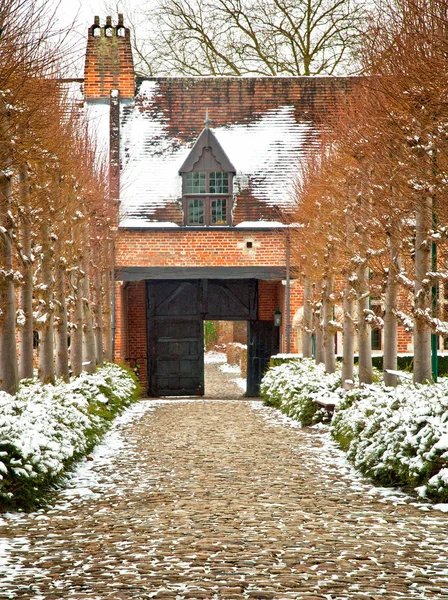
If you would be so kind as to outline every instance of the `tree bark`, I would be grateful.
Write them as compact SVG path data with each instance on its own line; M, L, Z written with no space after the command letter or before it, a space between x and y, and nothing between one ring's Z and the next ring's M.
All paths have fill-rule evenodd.
M41 263L40 267L41 275L41 282L40 291L42 312L39 316L39 336L38 359L38 376L41 382L46 383L54 383L55 379L54 360L53 314L53 274L52 270L53 254L51 245L50 230L48 219L44 217L41 224L40 230L42 250L41 251Z
M358 362L359 378L360 383L370 384L373 380L373 373L371 343L371 327L366 319L366 315L370 309L370 300L369 269L366 258L370 243L369 226L368 224L371 217L371 204L369 200L367 192L368 178L369 177L364 158L361 163L361 171L362 175L361 188L362 191L359 200L359 213L361 246L361 250L364 260L359 261L357 269L358 318L358 348L359 358Z
M322 318L323 340L323 346L325 369L327 373L334 373L336 368L334 335L335 335L331 322L333 320L334 300L334 275L328 273L324 278L323 286L322 305Z
M11 177L9 170L11 166L11 158L7 149L7 145L9 137L9 125L4 103L0 100L0 222L0 390L15 394L18 386L18 370L16 346L16 314L13 269L13 260L11 226L8 216L8 211L12 194Z
M314 319L315 343L315 360L316 364L324 363L323 336L321 321L321 314L322 304L321 300L322 292L322 283L316 283L315 288Z
M112 295L113 291L112 287L113 283L113 274L107 270L103 273L104 301L103 319L104 349L104 359L111 362L113 361L112 340Z
M78 272L72 273L73 295L73 313L72 320L73 326L70 335L70 363L72 375L76 376L80 375L82 368L83 356L82 352L83 340L83 313L82 290L82 285L81 281L83 276L82 272L76 271Z
M12 191L10 177L0 171L0 390L15 394L18 386L18 371L16 347L16 314L13 272L13 261L11 233L7 220L7 208Z
M390 256L387 280L385 294L385 303L384 326L383 333L384 337L383 360L383 375L384 383L388 386L397 386L397 375L385 372L388 370L397 370L398 329L398 321L397 316L398 305L399 283L397 279L397 275L400 270L400 252L398 239L395 236L390 239L389 257Z
M427 275L431 270L431 244L428 238L428 233L432 227L432 198L428 197L417 202L416 213L415 258L414 308L416 312L414 328L414 383L420 383L432 380L431 357L431 328L424 318L419 316L419 312L431 314L431 289L426 281Z
M358 268L358 348L359 358L358 362L359 374L359 382L369 384L373 382L372 354L371 349L371 326L365 319L366 312L370 310L369 302L370 294L368 279L369 277L369 269L363 262Z
M303 313L302 336L302 354L304 358L312 358L312 334L313 326L312 303L312 285L309 278L305 276L304 289L304 304Z
M355 304L355 297L356 293L347 277L345 282L345 286L343 298L343 309L344 313L343 326L343 348L342 371L342 386L347 389L353 388L354 380L354 358L355 336L354 310Z
M97 267L94 274L94 295L95 299L93 312L94 316L94 324L95 346L96 363L99 367L103 365L103 326L102 303L103 299L101 281L101 273Z
M20 379L24 379L33 378L34 372L34 366L33 343L34 339L33 324L33 271L32 248L32 239L29 190L28 172L26 166L22 166L19 173L20 198L22 206L21 209L20 230L19 234L21 246L22 268L22 282L18 292L18 304L22 314L21 316L23 320L18 330L19 368L19 375Z
M65 381L69 381L69 363L68 340L68 325L66 295L66 277L65 266L62 257L59 257L56 262L55 269L55 303L56 307L55 330L55 353L56 375Z
M84 232L83 257L82 262L84 274L82 281L82 290L83 296L82 300L83 310L83 367L86 372L93 373L96 369L96 354L95 339L93 327L93 321L91 305L90 264L90 249L89 242L88 227L86 227Z

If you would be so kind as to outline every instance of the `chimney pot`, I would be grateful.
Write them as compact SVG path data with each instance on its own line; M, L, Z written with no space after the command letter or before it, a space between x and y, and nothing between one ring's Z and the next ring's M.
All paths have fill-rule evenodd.
M134 72L131 45L129 31L123 26L123 16L120 12L118 16L118 27L112 26L112 16L106 16L106 25L101 28L99 17L95 16L94 25L90 28L87 43L84 77L86 98L108 98L111 89L118 89L122 98L132 98L134 93ZM115 43L110 43L109 38L114 38Z

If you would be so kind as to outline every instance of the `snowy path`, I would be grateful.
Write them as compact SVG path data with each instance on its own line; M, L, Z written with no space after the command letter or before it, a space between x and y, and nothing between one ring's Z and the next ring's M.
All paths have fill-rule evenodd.
M352 473L339 452L330 446L321 431L296 429L256 401L142 401L127 412L94 455L75 472L67 490L57 495L51 508L28 515L8 515L0 520L0 598L49 599L215 599L375 599L448 598L448 514L415 503L403 496L376 489Z

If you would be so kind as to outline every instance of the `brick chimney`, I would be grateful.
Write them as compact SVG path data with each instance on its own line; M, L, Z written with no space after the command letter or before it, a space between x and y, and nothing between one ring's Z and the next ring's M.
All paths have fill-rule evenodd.
M95 16L93 25L89 28L85 64L85 98L109 98L111 89L118 89L122 98L132 98L134 94L134 70L129 28L123 26L123 14L118 14L118 25L113 26L111 17L107 16L105 25L101 27L99 17Z

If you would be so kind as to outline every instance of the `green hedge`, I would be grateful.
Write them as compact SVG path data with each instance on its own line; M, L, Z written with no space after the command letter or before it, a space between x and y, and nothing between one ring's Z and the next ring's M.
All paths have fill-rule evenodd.
M43 503L47 494L77 460L89 453L101 439L115 417L140 396L140 388L133 373L117 364L108 363L92 374L83 373L69 382L58 381L55 385L43 385L37 380L23 380L15 397L0 391L0 510L15 509L32 509Z

